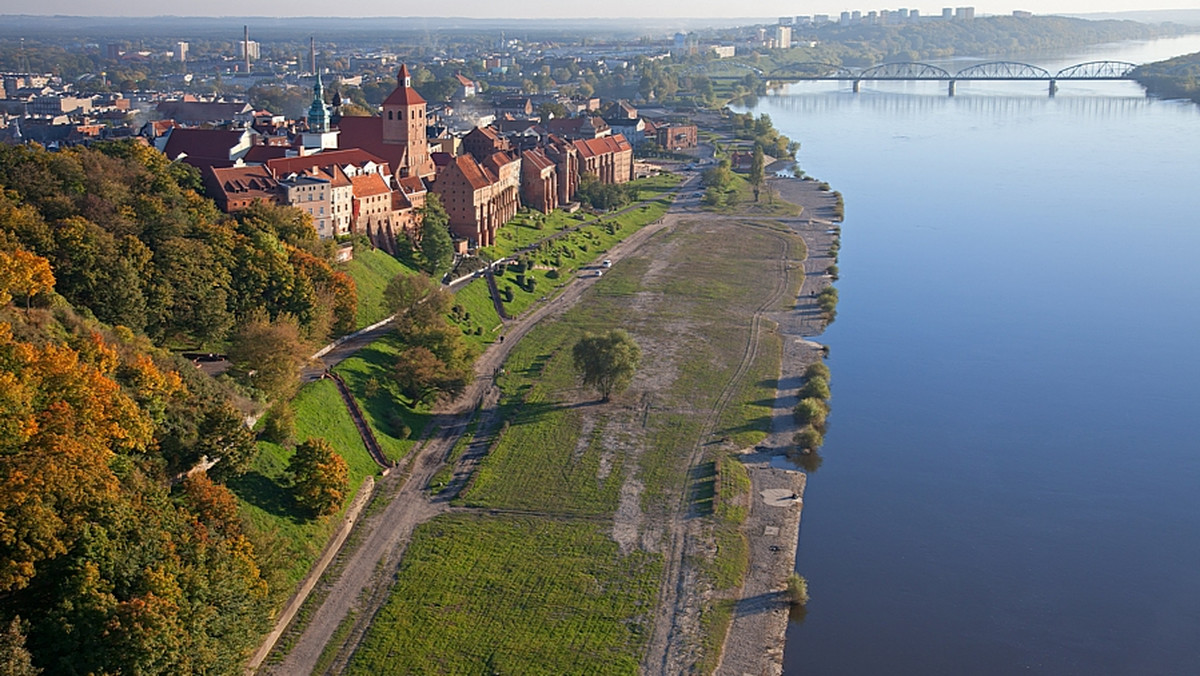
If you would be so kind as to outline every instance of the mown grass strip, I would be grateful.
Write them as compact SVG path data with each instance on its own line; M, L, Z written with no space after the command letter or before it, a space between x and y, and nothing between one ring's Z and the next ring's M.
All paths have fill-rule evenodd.
M659 556L637 551L623 557L604 529L595 524L531 518L486 517L460 514L439 517L416 530L386 605L379 611L345 673L375 676L382 673L425 674L636 674L649 632L662 564Z

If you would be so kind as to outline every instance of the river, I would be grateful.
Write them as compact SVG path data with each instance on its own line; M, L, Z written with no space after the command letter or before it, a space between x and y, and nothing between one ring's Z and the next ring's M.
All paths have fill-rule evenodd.
M953 99L937 83L865 84L859 95L836 83L806 83L758 100L753 111L770 114L778 129L801 142L800 167L845 194L838 319L820 339L831 346L832 411L821 467L808 478L797 568L809 580L812 599L805 620L789 626L786 674L1193 674L1200 664L1200 362L1200 184L1200 107L1146 98L1135 82L1063 82L1056 98L1047 96L1045 83L960 83ZM1200 36L1102 47L1073 55L1026 59L1050 70L1098 58L1141 63L1200 50Z

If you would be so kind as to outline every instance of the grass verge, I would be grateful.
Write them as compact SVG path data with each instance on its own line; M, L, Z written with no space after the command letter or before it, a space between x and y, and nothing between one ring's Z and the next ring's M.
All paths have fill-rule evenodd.
M428 674L635 674L648 637L661 566L660 557L639 551L622 557L615 544L598 524L542 519L449 515L418 527L396 578L395 587L350 662L346 673L374 676L381 673Z

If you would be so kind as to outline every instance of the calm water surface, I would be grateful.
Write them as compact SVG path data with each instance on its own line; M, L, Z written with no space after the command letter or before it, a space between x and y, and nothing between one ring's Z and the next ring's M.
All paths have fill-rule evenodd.
M801 166L845 194L839 318L822 339L832 346L833 411L822 467L809 478L797 569L809 579L812 599L806 619L788 630L787 674L1200 674L1200 313L1200 107L1146 99L1132 83L1064 83L1057 98L1047 97L1044 84L962 83L953 99L937 84L865 86L858 96L835 84L797 86L757 103L787 135L802 141ZM1200 50L1200 38L1125 45L1031 62L1051 70L1097 57L1142 62Z

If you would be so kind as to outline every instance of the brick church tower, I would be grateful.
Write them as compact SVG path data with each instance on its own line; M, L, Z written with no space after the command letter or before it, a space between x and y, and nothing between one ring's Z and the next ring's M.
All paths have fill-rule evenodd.
M404 160L399 168L399 174L424 177L434 174L435 168L429 153L427 138L426 101L411 87L411 77L406 65L401 65L398 75L398 86L384 102L382 117L382 143L401 145L405 146Z

